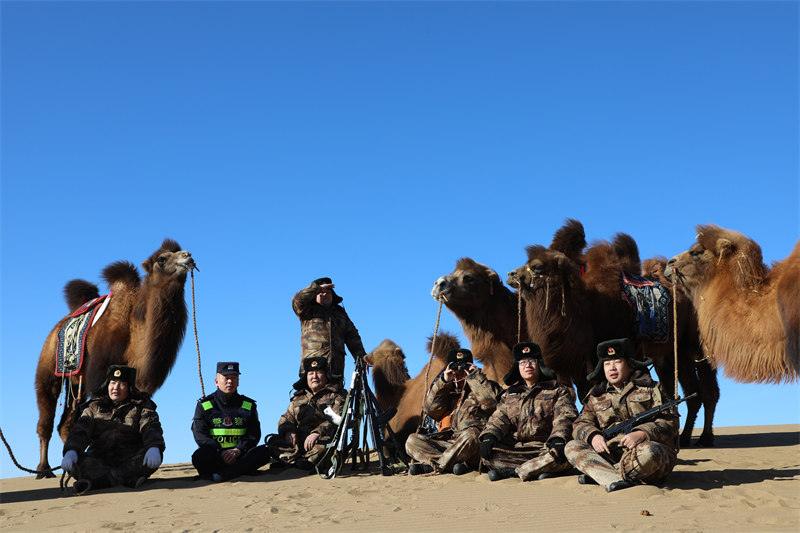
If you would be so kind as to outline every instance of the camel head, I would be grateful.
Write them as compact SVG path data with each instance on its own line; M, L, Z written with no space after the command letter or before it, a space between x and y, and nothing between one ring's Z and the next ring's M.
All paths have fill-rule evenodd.
M151 283L159 284L169 282L173 280L183 283L188 272L193 269L197 268L190 252L181 249L179 245L176 241L169 239L165 239L160 248L142 263L142 268L146 271Z
M450 274L439 278L434 285L431 294L437 301L442 300L450 307L455 306L459 307L474 308L480 307L502 287L502 283L498 274L492 269L469 258L462 258L457 261L455 270Z
M507 284L524 292L533 292L562 286L570 271L575 270L576 266L564 253L546 248L540 245L533 245L526 248L528 260L524 265L508 273Z
M697 242L688 250L673 257L667 264L664 274L669 280L675 277L680 285L688 295L694 299L706 286L711 280L721 275L729 276L737 289L744 290L756 289L763 284L768 271L763 262L761 249L759 245L739 232L724 229L714 225L699 225L697 229Z
M405 361L405 356L402 349L395 343L389 339L385 339L371 352L365 355L364 360L371 368L380 367L387 381L393 385L399 385L410 379Z

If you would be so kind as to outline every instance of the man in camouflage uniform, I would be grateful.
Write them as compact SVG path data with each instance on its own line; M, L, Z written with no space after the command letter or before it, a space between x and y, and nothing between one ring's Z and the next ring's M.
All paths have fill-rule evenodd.
M409 466L409 474L414 475L432 472L434 465L441 472L452 472L459 476L478 466L479 459L479 436L489 417L495 410L502 388L496 383L488 379L473 363L472 353L466 349L455 349L447 353L447 366L440 376L435 379L424 400L424 412L438 422L450 414L450 428L431 435L416 433L409 436L406 442L406 453L419 462Z
M303 361L310 357L326 357L328 365L328 379L342 384L345 364L345 344L353 357L363 357L366 353L358 331L341 304L342 298L333 291L334 285L330 278L319 278L297 293L292 300L293 309L301 323L301 362L299 374L303 376Z
M105 382L92 394L92 398L70 431L65 443L62 467L76 479L74 486L76 493L82 494L91 489L101 489L123 484L130 487L138 487L160 466L165 446L162 429L156 410L156 406L149 396L135 387L136 368L113 364L108 368Z
M239 377L239 362L217 362L215 382L218 388L214 393L200 399L197 404L192 425L193 436L199 447L192 455L192 462L201 479L212 479L216 482L226 481L247 473L253 473L270 461L270 451L264 446L258 446L261 436L261 430L255 401L238 393Z
M540 346L533 342L523 342L514 346L512 351L516 363L504 378L505 384L509 386L480 436L482 461L489 469L488 474L491 481L511 477L519 477L524 481L539 479L571 469L564 455L564 445L571 439L573 421L578 415L570 390L557 382L555 373L544 365Z
M642 362L635 359L629 339L616 339L600 343L597 348L598 366L587 377L590 382L606 377L590 390L584 402L584 407L573 428L574 439L567 444L565 451L568 461L585 474L579 477L579 483L599 483L609 492L631 486L634 482L660 484L677 463L676 439L679 429L676 408L664 411L652 421L638 425L632 432L620 435L608 441L604 438L602 431L669 400L661 386L652 380L647 368L650 360Z
M324 412L329 406L335 415L341 415L346 398L346 394L338 382L328 382L328 374L327 359L323 357L310 357L303 360L303 372L300 379L294 385L296 391L285 414L278 421L278 434L268 437L267 444L277 458L285 464L306 470L311 470L322 460L327 446L336 434L337 427Z

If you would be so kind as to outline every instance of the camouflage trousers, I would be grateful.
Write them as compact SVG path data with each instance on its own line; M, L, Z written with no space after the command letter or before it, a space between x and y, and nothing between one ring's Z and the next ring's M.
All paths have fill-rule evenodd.
M477 426L472 426L454 433L451 429L430 435L424 435L417 433L411 434L406 441L406 451L408 455L417 461L435 466L442 472L451 472L454 465L459 462L464 462L474 468L478 467L479 459L479 450L480 444L478 438L482 429Z
M71 475L75 480L88 479L92 484L92 488L99 489L117 486L122 484L132 486L139 477L149 478L157 469L149 468L143 465L144 449L131 458L118 462L112 463L106 459L85 454L79 460Z
M513 448L502 444L495 446L490 461L482 460L487 469L514 468L521 480L526 481L537 479L540 474L563 472L573 468L568 461L558 462L550 452L544 443L534 442L521 443Z
M285 464L294 465L298 459L305 459L316 465L326 452L327 443L331 440L320 437L315 445L307 452L304 448L304 442L307 435L297 433L297 445L292 446L281 437L277 435L273 435L268 439L266 444L273 456Z
M649 441L642 442L631 449L621 447L613 442L609 442L610 454L596 452L590 444L573 440L565 446L565 453L569 462L579 470L607 489L612 483L622 480L643 483L657 484L664 480L677 464L677 456L670 448L660 443Z

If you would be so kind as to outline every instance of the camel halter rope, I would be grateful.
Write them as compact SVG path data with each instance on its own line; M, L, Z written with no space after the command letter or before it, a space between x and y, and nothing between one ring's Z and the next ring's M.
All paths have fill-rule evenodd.
M199 343L196 324L195 292L194 285L194 275L193 273L196 268L199 271L195 265L191 271L191 284L192 306L192 313L194 333L198 360L198 372L200 381L202 397L205 397L204 386L202 375Z
M43 474L55 471L61 468L61 466L43 470L34 470L26 468L20 465L16 459L12 451L10 446L5 438L1 428L0 429L0 438L6 447L12 461L17 468L26 472L34 474Z
M678 398L678 350L677 327L677 277L673 272L672 283L673 313L673 338L674 360L674 394L673 398Z
M429 384L429 374L431 365L435 355L435 346L438 335L438 330L443 302L447 299L443 296L440 296L437 317L431 347L431 355L426 369L425 378L425 386L421 403L420 420L418 425L417 432L422 430L424 418L424 407L423 407L425 395L427 395Z

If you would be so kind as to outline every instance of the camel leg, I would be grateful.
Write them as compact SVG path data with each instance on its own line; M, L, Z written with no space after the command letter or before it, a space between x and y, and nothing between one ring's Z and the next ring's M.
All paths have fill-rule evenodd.
M703 360L696 363L698 376L700 385L700 390L704 411L704 428L702 433L696 444L699 446L704 446L709 447L714 446L713 423L713 419L716 407L720 397L720 391L717 378L717 371L707 360Z
M48 376L46 372L37 374L36 385L37 401L39 412L39 420L37 426L37 432L39 436L40 444L40 460L37 470L43 471L50 469L48 458L48 453L49 443L53 430L54 419L59 390L58 381L52 373ZM38 479L56 477L52 472L38 473L36 477Z
M687 411L687 417L680 438L680 446L686 448L692 445L691 439L697 416L703 401L699 396L690 399L686 401ZM696 374L695 367L692 361L680 361L679 375L678 378L685 397L699 391L700 385Z

